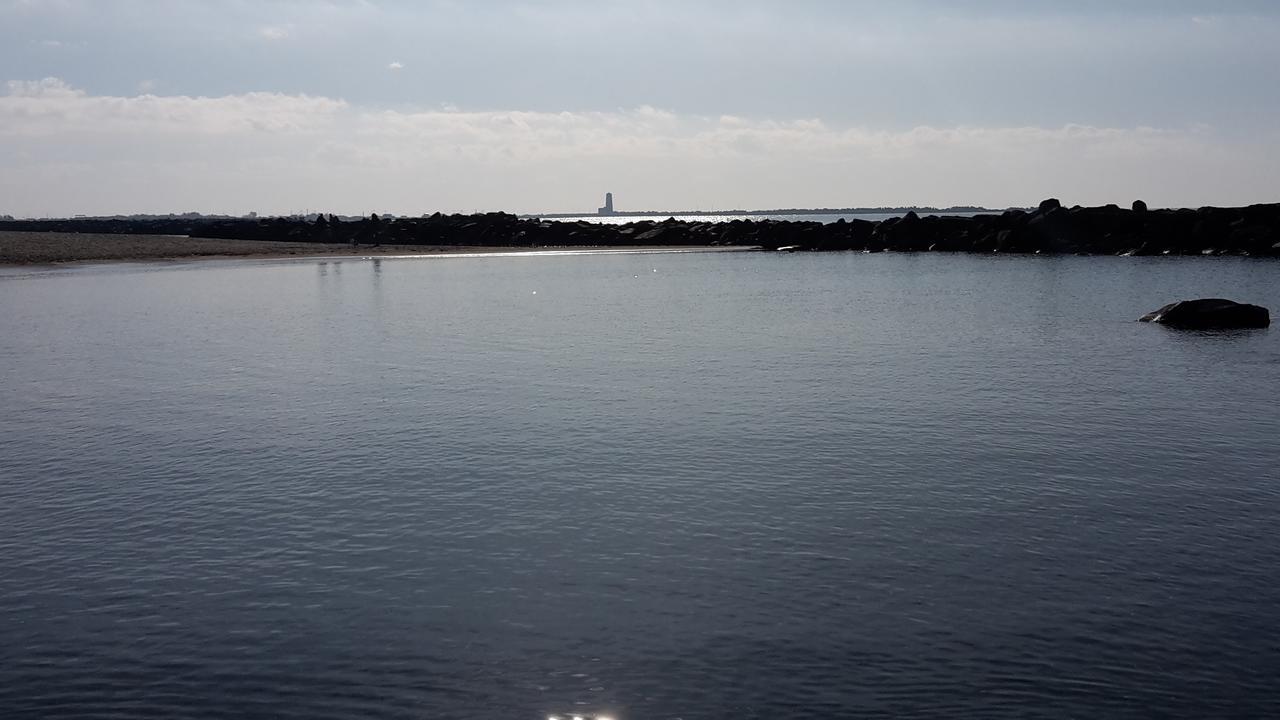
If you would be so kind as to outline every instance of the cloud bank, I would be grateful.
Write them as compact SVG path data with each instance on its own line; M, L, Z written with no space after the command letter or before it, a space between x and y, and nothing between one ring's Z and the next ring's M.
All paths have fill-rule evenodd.
M373 108L327 97L260 92L207 97L93 95L52 78L10 82L0 100L0 212L22 216L179 211L285 213L302 211L426 213L501 209L522 212L590 210L606 190L614 191L620 209L705 209L922 204L1027 205L1052 195L1069 204L1098 204L1143 198L1157 207L1274 201L1269 191L1280 184L1280 136L1228 137L1207 128L1100 127L1070 124L1052 127L920 127L898 130L833 125L818 119L777 119L681 114L648 107L602 112L461 111L450 109Z

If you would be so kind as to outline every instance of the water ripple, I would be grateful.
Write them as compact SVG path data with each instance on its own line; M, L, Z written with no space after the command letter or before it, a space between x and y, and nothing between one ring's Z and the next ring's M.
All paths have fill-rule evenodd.
M1280 387L1277 335L1185 336L1127 321L1169 298L1230 287L1244 299L1279 306L1277 267L1218 258L1146 265L1100 258L1023 259L719 254L613 255L429 262L223 263L161 271L134 267L11 278L1 284L0 413L0 718L90 718L660 718L1269 716L1278 701L1280 591L1270 576L1280 557L1274 387Z

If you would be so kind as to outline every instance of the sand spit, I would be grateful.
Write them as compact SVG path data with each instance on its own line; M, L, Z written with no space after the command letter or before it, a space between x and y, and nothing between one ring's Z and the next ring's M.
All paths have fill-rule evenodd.
M357 253L370 254L370 248L356 249L347 244L325 244L273 241L258 241L192 238L185 236L42 232L20 232L0 231L0 264L38 264L86 261L163 259L171 258L353 254ZM419 247L394 248L397 254L408 254L426 249Z
M0 265L47 264L92 261L122 261L250 257L271 258L340 256L347 257L390 256L469 255L487 253L513 254L521 251L587 249L595 247L546 248L404 245L353 246L348 243L327 243L199 238L171 235L157 235L0 231ZM628 248L610 247L610 251L629 250L666 250L650 246L637 246Z

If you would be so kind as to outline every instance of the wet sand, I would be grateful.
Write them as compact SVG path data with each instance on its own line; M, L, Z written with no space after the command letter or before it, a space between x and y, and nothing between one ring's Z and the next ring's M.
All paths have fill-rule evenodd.
M397 245L355 246L344 243L333 244L193 238L185 236L0 231L0 265L55 264L53 263L213 258L256 257L266 258L344 256L399 256L527 252L543 250L581 250L606 248L573 248ZM609 247L608 250L698 250L698 248L671 248L647 246Z

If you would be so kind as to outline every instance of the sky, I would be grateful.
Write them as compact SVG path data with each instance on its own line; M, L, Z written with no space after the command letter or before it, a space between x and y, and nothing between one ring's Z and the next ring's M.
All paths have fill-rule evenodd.
M943 1L579 0L0 0L0 213L28 217L121 213L286 213L591 212L611 190L619 210L741 209L922 205L1028 206L1054 196L1068 205L1127 204L1140 197L1155 208L1280 202L1280 2L1164 0L1041 2L1026 0Z

